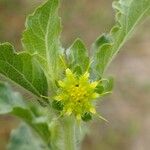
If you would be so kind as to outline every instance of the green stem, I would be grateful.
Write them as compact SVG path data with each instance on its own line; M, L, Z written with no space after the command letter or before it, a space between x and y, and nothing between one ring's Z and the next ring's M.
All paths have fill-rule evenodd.
M71 118L66 118L68 119L64 119L63 124L64 139L64 150L77 150L76 145L76 141L75 126L75 121Z

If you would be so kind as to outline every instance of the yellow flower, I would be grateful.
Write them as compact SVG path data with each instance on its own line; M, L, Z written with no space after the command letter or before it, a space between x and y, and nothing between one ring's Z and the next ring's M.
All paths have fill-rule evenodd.
M66 77L62 80L58 82L59 86L59 88L57 94L54 98L56 101L61 102L62 106L63 104L63 110L62 108L61 113L64 115L68 115L68 116L72 114L75 115L76 119L79 120L84 116L84 114L90 113L92 114L96 114L96 112L94 104L94 100L100 96L95 90L99 82L98 81L90 82L89 75L89 73L87 72L80 76L78 76L69 69L66 69Z

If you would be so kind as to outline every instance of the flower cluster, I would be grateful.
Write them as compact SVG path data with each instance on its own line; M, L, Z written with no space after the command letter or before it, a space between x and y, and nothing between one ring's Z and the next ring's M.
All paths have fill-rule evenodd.
M68 116L72 114L75 115L76 119L79 120L83 119L84 120L89 119L91 118L91 114L96 114L95 106L94 104L94 100L98 98L100 95L96 92L96 88L99 83L98 81L90 82L89 77L89 73L87 72L80 76L78 76L69 69L66 69L66 76L63 80L59 81L58 80L59 88L57 94L54 98L55 99L55 103L59 104L59 107L61 111L62 115L68 115Z

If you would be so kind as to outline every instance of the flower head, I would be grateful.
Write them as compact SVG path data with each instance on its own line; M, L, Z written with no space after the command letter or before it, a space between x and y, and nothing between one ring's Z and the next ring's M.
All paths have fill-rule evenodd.
M97 81L91 82L89 79L89 73L87 72L80 76L78 76L69 69L66 69L66 77L62 80L58 81L59 87L57 94L54 98L62 107L61 113L64 115L68 115L68 116L72 114L75 115L75 116L77 120L81 120L81 118L84 118L85 114L87 117L87 114L96 114L96 112L94 104L94 100L99 97L99 94L95 90L99 82Z

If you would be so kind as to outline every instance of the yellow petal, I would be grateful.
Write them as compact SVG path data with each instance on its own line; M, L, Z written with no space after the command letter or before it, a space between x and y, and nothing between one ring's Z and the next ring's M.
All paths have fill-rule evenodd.
M59 86L64 87L65 87L65 83L62 81L58 81Z
M71 80L73 82L75 80L75 76L72 71L68 68L66 70L66 77L69 79L67 80Z
M95 92L95 93L92 94L91 98L94 99L98 98L100 95L99 94Z
M96 80L94 83L93 81L90 85L90 87L94 89L95 88L97 88L95 87L99 84L98 83Z
M70 116L72 113L72 109L71 108L67 109L66 114L66 115Z
M82 76L86 79L90 78L89 77L89 73L87 72Z
M90 110L91 113L96 114L96 111L94 107L91 107Z
M69 75L67 76L72 75L73 75L72 71L68 68L66 70L66 75Z
M55 96L54 99L58 101L61 101L62 100L62 96L58 95L59 96Z

